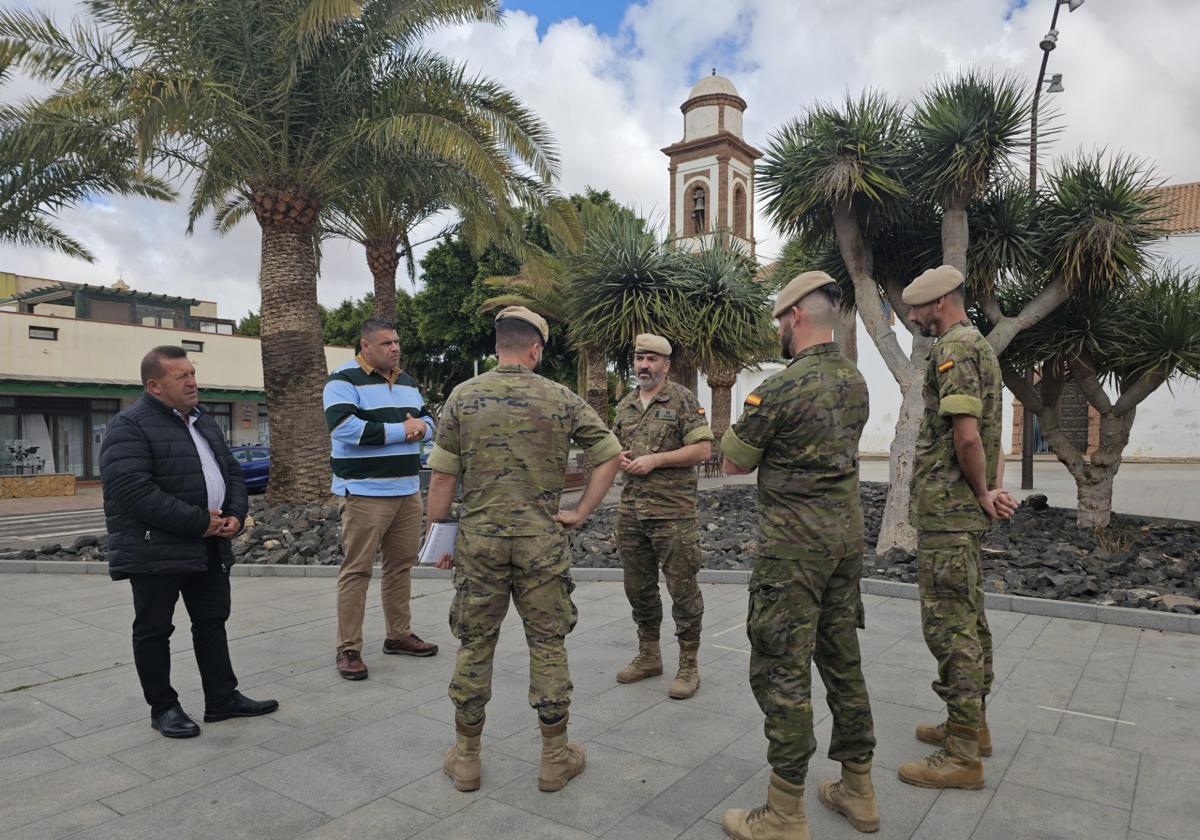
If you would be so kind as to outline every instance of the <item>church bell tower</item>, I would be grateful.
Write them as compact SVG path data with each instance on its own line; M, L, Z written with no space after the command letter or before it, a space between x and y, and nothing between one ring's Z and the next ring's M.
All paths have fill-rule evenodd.
M681 107L684 118L684 132L681 140L660 150L669 157L670 194L669 227L671 243L695 250L710 236L727 237L751 257L755 257L754 218L754 162L763 154L742 138L742 118L747 106L729 79L715 74L715 68L713 74L698 81Z

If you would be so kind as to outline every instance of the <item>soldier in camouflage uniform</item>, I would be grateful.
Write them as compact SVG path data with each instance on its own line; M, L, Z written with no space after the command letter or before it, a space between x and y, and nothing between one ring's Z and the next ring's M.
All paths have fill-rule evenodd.
M917 726L917 739L942 747L924 761L902 764L898 774L903 781L923 787L982 789L984 778L980 756L992 752L982 706L992 684L992 641L984 611L980 549L982 537L992 519L1012 515L1013 501L1000 487L1002 477L1001 442L1002 383L999 363L989 344L966 317L962 274L950 265L926 271L905 289L902 299L913 307L908 318L927 336L936 336L923 386L925 411L918 438L914 471L912 517L918 536L918 577L924 636L938 663L938 678L931 687L947 704L947 723Z
M833 344L832 329L840 302L839 289L823 271L800 274L779 295L774 312L788 368L769 377L747 397L741 419L721 439L725 472L740 475L758 468L759 547L751 580L747 632L751 645L750 682L764 716L771 776L766 805L754 810L726 810L721 825L729 836L743 840L766 838L805 840L809 837L803 797L809 759L815 753L811 699L811 664L815 660L834 720L829 757L842 763L842 779L823 781L819 787L820 801L847 817L859 831L877 831L879 823L870 773L875 743L870 705L862 673L857 631L866 625L859 589L865 528L859 493L858 442L868 417L868 392L861 374Z
M602 500L618 470L620 446L593 410L570 390L534 373L549 331L543 318L523 307L507 307L496 319L497 368L456 386L442 409L435 446L428 462L432 472L427 509L430 523L448 516L457 481L461 481L463 509L454 555L441 558L440 567L454 566L455 593L450 610L450 631L461 641L448 694L456 706L456 742L445 755L444 769L459 790L476 790L480 785L480 736L491 691L493 656L510 596L522 620L530 654L529 702L536 711L544 740L538 787L545 791L559 790L584 769L583 748L567 741L567 716L572 688L564 643L578 616L571 598L570 557L566 529L580 524ZM582 447L594 468L588 486L575 510L558 511L571 442Z
M710 457L713 436L695 396L689 389L667 380L672 347L661 335L641 334L635 341L634 368L640 385L618 404L613 427L622 445L621 468L627 476L622 493L617 530L617 543L623 566L624 585L638 633L639 650L632 662L617 673L617 681L626 684L663 673L660 645L662 605L659 589L660 566L672 599L672 610L679 647L679 669L667 692L673 700L693 697L700 683L697 661L703 614L703 598L696 579L701 563L696 505L697 480L694 466Z

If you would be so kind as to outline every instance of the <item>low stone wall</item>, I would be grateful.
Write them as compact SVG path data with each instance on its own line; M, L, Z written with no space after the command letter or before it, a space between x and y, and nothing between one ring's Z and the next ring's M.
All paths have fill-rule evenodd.
M0 476L0 499L60 496L75 496L75 475L67 473L51 473L47 474L4 476Z

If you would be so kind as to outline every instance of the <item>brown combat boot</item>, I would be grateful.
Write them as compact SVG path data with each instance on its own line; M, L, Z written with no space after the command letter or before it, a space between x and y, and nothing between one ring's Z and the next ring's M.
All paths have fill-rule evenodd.
M539 725L543 740L543 746L538 781L539 790L546 792L558 791L565 787L572 778L581 774L585 768L584 748L580 745L568 742L567 731L567 716L552 725L539 720Z
M480 736L485 722L481 719L477 724L469 725L456 721L456 742L447 751L444 757L443 766L444 771L451 780L458 791L466 792L479 790L481 782Z
M944 742L945 736L945 724L919 724L916 729L916 737L918 741L940 747ZM979 731L979 753L981 757L990 757L992 753L992 745L990 731L986 719L986 708L981 713L981 723Z
M653 676L662 675L663 669L659 639L639 639L639 651L632 661L618 672L616 678L619 683L633 683Z
M669 687L669 697L673 699L686 699L692 697L698 689L700 682L697 660L699 641L681 642L679 644L679 664L677 673Z
M946 727L946 738L942 748L922 761L902 764L898 772L899 778L906 783L925 788L957 788L975 790L984 788L983 766L979 756L978 730L947 722Z
M727 810L722 817L722 828L727 835L738 840L811 840L804 805L804 785L795 785L784 780L772 771L770 778L766 804L749 811L738 809Z
M828 807L845 816L852 826L860 832L869 833L878 831L880 824L870 773L871 761L861 763L846 761L842 763L841 781L825 780L819 783L818 792L819 800Z

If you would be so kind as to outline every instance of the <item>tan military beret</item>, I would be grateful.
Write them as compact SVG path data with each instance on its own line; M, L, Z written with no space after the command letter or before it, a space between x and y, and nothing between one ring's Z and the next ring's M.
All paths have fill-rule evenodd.
M668 340L661 336L653 334L640 334L636 337L635 344L635 352L647 352L669 357L672 353L672 347Z
M548 341L549 335L548 325L545 319L537 313L523 306L510 306L501 310L495 318L496 322L507 319L516 319L522 321L535 328L540 335L544 343Z
M948 265L943 265L936 268L927 270L920 275L902 291L902 302L911 305L920 305L929 303L963 285L963 276L957 269Z
M821 287L835 282L831 276L822 271L810 271L802 273L791 280L788 284L779 294L772 314L776 319L801 301L805 296Z

